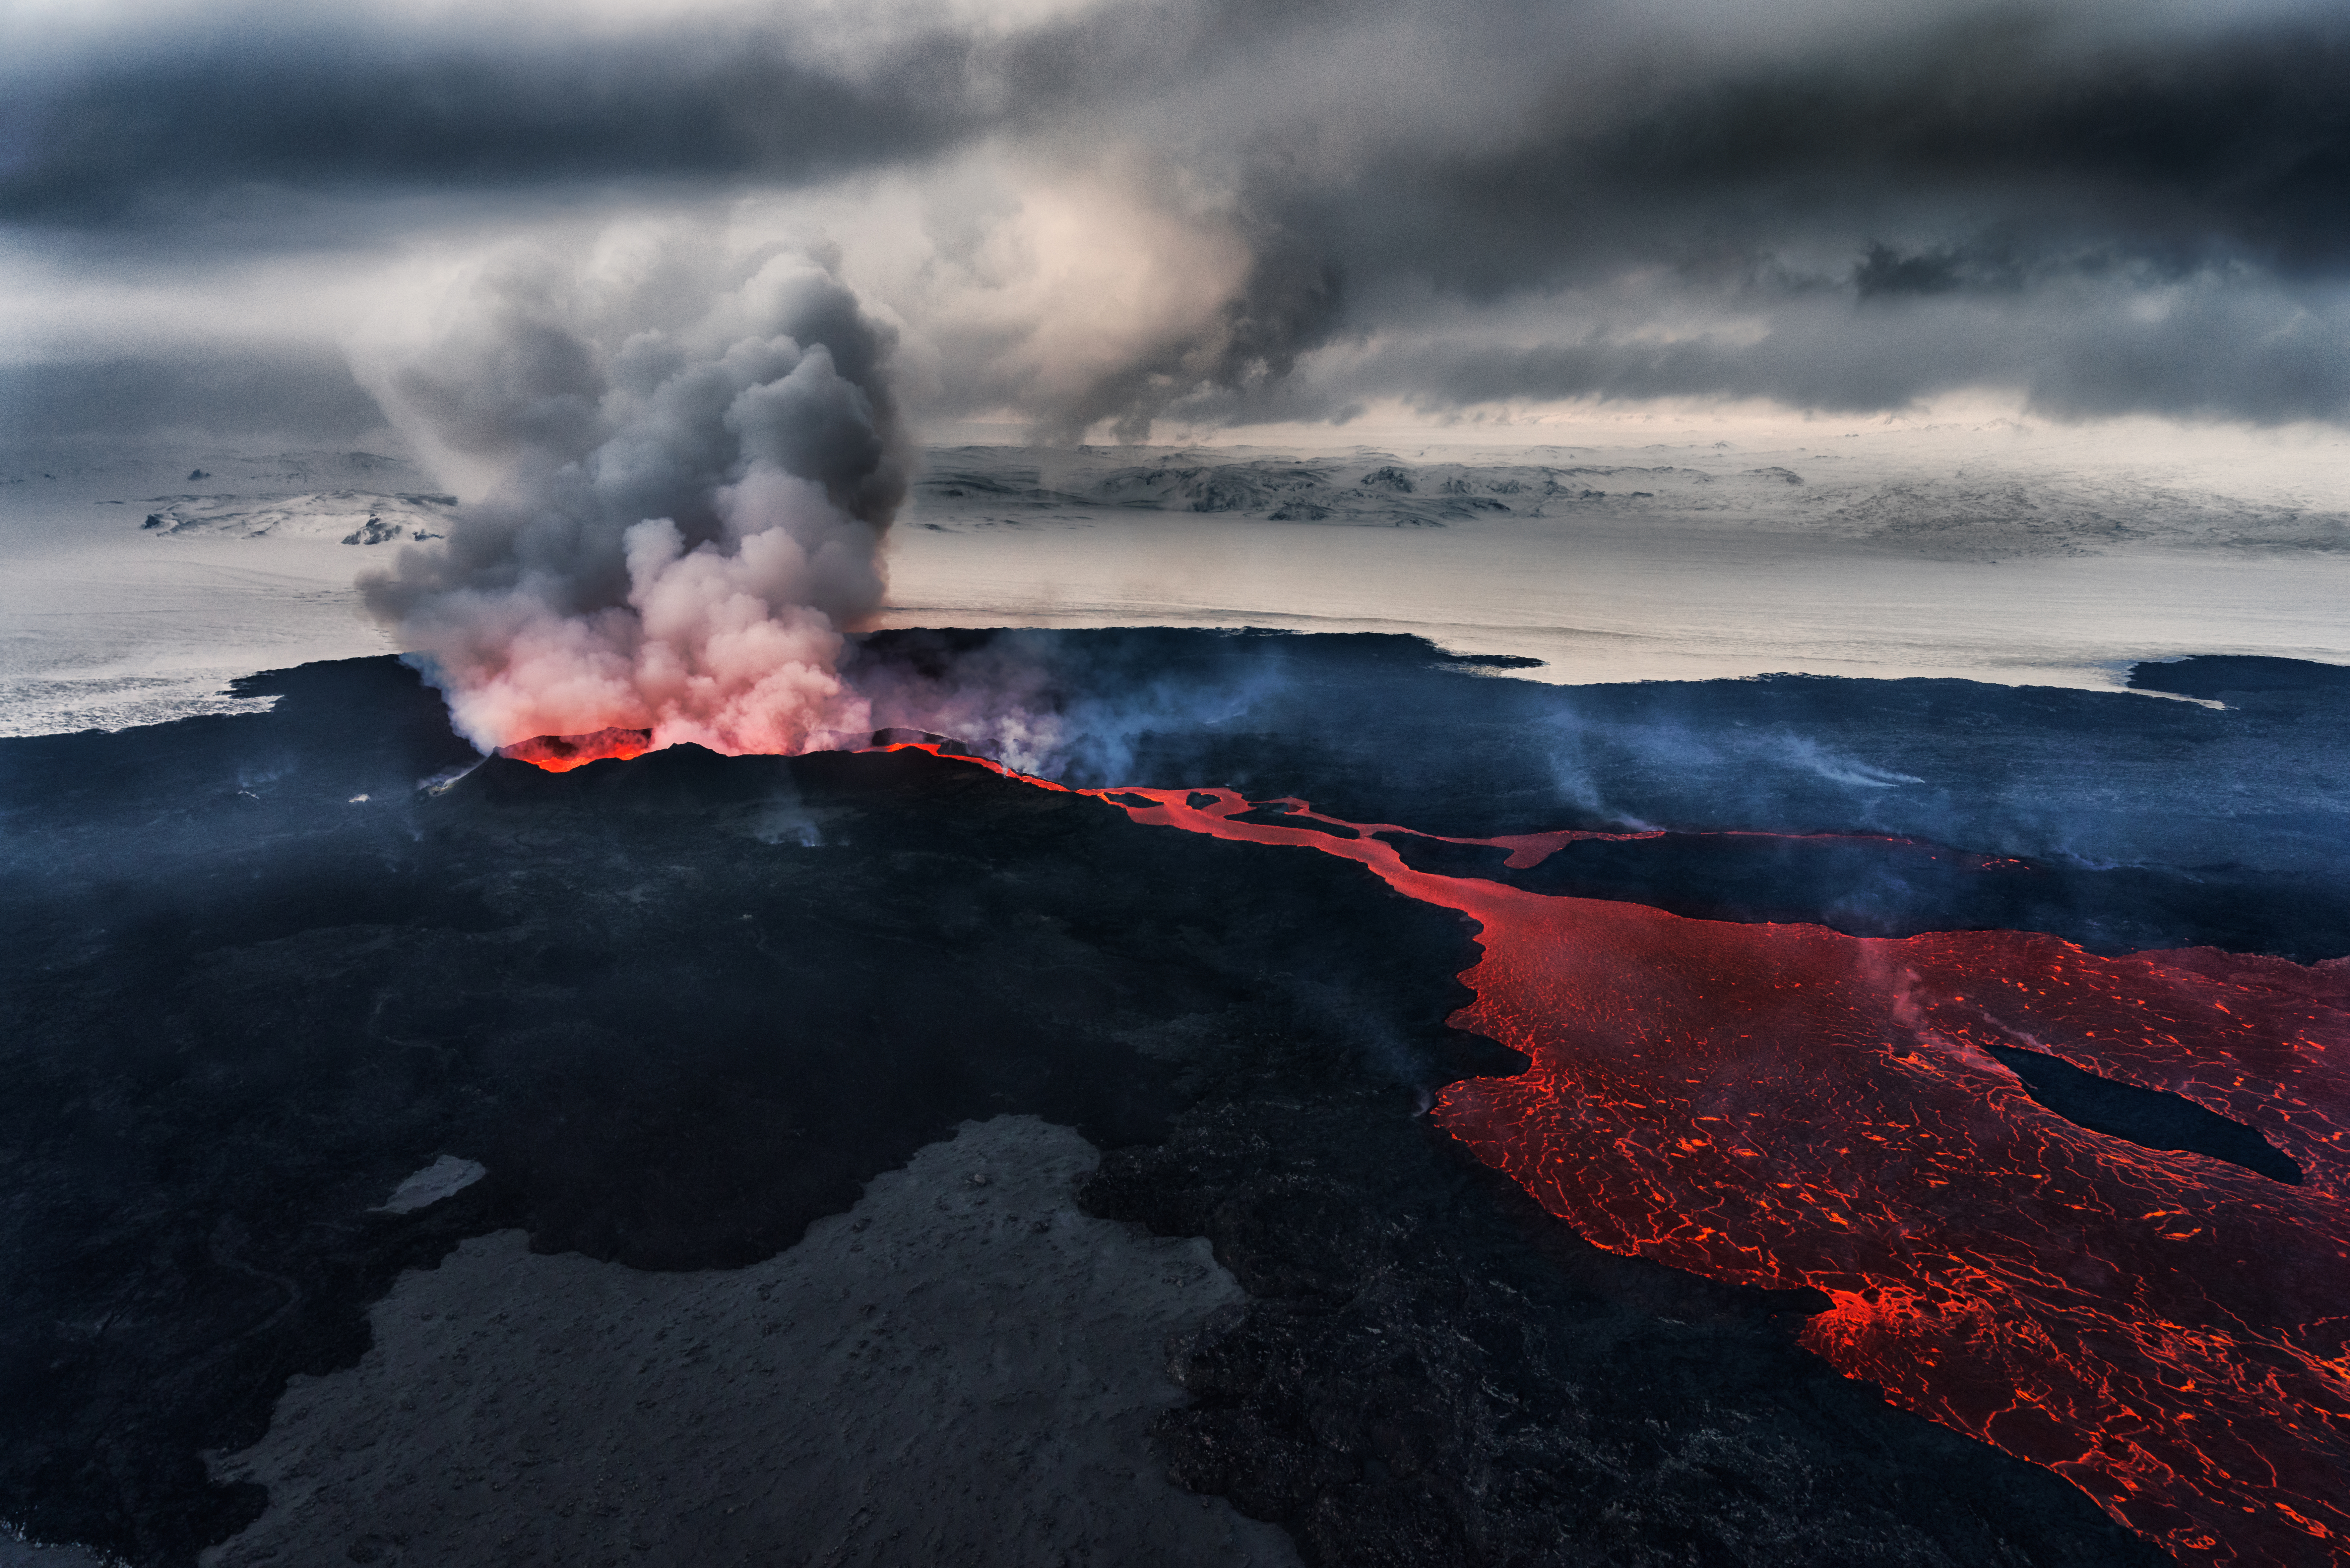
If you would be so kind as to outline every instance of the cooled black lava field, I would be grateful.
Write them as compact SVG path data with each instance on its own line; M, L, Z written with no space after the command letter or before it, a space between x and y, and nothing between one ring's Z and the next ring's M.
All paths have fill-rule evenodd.
M264 1440L289 1377L348 1377L381 1336L369 1315L400 1279L499 1231L609 1270L696 1275L770 1267L964 1123L1035 1117L1103 1151L1073 1189L1075 1220L1205 1241L1242 1293L1146 1346L1169 1375L1141 1480L1104 1469L1084 1483L1109 1514L1141 1480L1225 1501L1316 1564L2112 1564L2169 1560L2061 1475L1893 1405L1798 1344L1826 1294L1731 1284L1593 1245L1428 1115L1449 1085L1520 1073L1528 1058L1446 1021L1470 1002L1476 925L1331 855L1155 826L1122 806L915 749L732 759L686 746L556 774L472 753L410 669L379 659L257 676L274 711L0 743L0 952L7 1006L0 1136L0 1522L136 1564L188 1564L253 1527L277 1498L226 1459ZM2350 671L2268 659L2138 666L2133 693L1785 677L1699 684L1546 688L1399 638L1114 631L1003 634L992 652L1035 666L1072 736L1058 777L1073 786L1239 792L1253 820L1375 824L1412 869L1712 921L1806 923L1867 939L1966 929L2049 933L2097 955L2205 947L2315 965L2350 953ZM2048 1112L2155 1158L2214 1162L2283 1187L2308 1173L2242 1122L2025 1051L2007 1064ZM505 1563L578 1561L559 1466L447 1481ZM685 1526L640 1551L628 1533L702 1506L675 1496L628 1504L598 1561L823 1561L783 1503L747 1502L760 1544L713 1556ZM869 1529L908 1561L1014 1562L920 1487L879 1477ZM353 1562L428 1561L423 1538L390 1525L311 1544ZM897 633L868 639L861 659L920 668L987 635ZM386 1207L402 1179L446 1157L486 1174L421 1207ZM1475 837L1595 830L1531 867ZM1042 1288L997 1304L1049 1339L1061 1299ZM555 1400L531 1451L589 1447ZM361 1468L415 1469L391 1417ZM685 1362L662 1397L701 1398ZM1066 1560L1112 1560L1076 1534ZM879 1320L922 1309L875 1296Z

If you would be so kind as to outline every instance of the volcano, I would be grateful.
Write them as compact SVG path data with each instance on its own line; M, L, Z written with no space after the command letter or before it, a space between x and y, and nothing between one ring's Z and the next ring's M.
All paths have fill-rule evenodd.
M1027 778L906 731L858 753L723 757L687 745L626 757L473 758L411 672L388 659L304 668L250 682L271 712L6 743L5 965L20 1012L0 1133L11 1171L0 1518L133 1562L575 1556L626 1533L698 1562L793 1537L737 1460L771 1449L743 1411L900 1445L921 1425L1000 1466L952 1493L880 1486L863 1438L809 1449L851 1549L922 1536L1052 1542L1053 1518L1204 1519L1188 1561L1986 1563L2330 1562L2337 1553L2343 1238L2344 836L2293 779L2342 763L2340 694L2290 679L2189 704L1932 682L1775 681L1562 691L1469 671L1406 639L1095 632L1022 639L1041 690L1099 736L1126 722L1117 773ZM981 1398L991 1366L1066 1339L1066 1298L995 1284L987 1351L889 1352L924 1308L858 1271L929 1247L951 1213L966 1247L1105 1224L1211 1249L1092 1298L1086 1351L1118 1388L1174 1381L1102 1427L1064 1380ZM741 1310L652 1305L554 1337L539 1262L585 1291L608 1270L741 1290ZM963 1168L952 1149L1045 1147L1033 1117L1097 1150L1073 1187ZM692 1465L564 1422L637 1378ZM783 1368L830 1361L852 1408L801 1408ZM2233 805L2236 779L2262 779L2277 808L2255 822ZM937 639L880 636L865 658L931 658ZM1120 719L1145 684L1197 697Z

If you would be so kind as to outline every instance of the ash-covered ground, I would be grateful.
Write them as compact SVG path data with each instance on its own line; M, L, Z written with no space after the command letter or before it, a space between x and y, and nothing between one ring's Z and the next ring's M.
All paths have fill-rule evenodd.
M472 755L407 669L387 659L311 665L244 683L271 711L0 742L6 1032L0 1325L0 1521L129 1562L1132 1562L1145 1535L1173 1561L1341 1563L2115 1563L2156 1560L2062 1480L1892 1408L1795 1347L1811 1296L1739 1292L1591 1248L1428 1124L1433 1090L1519 1059L1448 1026L1474 932L1333 857L1143 827L1110 806L916 753L725 759L687 747L557 774ZM1524 876L1533 886L1733 919L1810 919L1871 935L1978 925L2050 930L2104 951L2203 943L2311 961L2349 953L2342 670L2289 660L2217 659L2139 668L2137 683L2197 701L1947 681L1814 679L1547 687L1398 638L1160 631L878 635L858 655L867 672L978 659L1021 666L1074 737L1055 763L1072 783L1226 786L1435 835L1653 826L1663 838L1575 845ZM2032 1092L2103 1132L2252 1164L2262 1156L2158 1105L2052 1079ZM1963 877L1892 838L1724 840L1734 829L1895 836L2015 862ZM1521 877L1478 852L1422 838L1407 850L1457 875Z

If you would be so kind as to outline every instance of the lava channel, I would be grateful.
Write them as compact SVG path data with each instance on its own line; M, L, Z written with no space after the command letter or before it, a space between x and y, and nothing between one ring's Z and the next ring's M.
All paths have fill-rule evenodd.
M1483 956L1461 976L1477 998L1450 1020L1526 1054L1524 1073L1452 1084L1431 1110L1438 1123L1597 1245L1729 1282L1825 1292L1834 1305L1806 1322L1802 1343L1842 1373L1874 1383L1896 1404L2065 1476L2122 1522L2190 1562L2301 1567L2340 1561L2350 1533L2350 960L2309 966L2204 950L2102 958L2049 935L1992 929L1870 940L1813 926L1695 920L1637 904L1533 894L1492 882L1413 871L1379 835L1410 830L1327 817L1292 799L1285 822L1232 820L1261 807L1232 791L1090 790L1140 823L1356 859L1403 894L1474 919ZM2077 1126L2038 1104L1986 1045L2041 1051L2106 1077L2179 1096L2255 1129L2302 1169L2295 1187L2196 1153L2157 1151ZM1503 846L1524 867L1577 838L1646 836L1566 832L1451 842Z
M1528 1055L1525 1073L1451 1085L1431 1112L1438 1123L1596 1244L1730 1282L1825 1291L1835 1305L1807 1321L1802 1342L1842 1373L1877 1384L1894 1403L2066 1476L2122 1522L2191 1562L2305 1565L2340 1561L2350 1520L2350 962L2309 966L2203 950L2104 958L2044 934L1987 930L1867 940L1807 925L1700 921L1628 903L1555 897L1410 870L1380 835L1395 826L1339 823L1291 802L1301 826L1228 821L1252 805L1231 791L1123 790L1105 793L1139 822L1355 858L1405 894L1478 921L1482 958L1461 976L1477 998L1451 1020ZM2304 1172L2294 1187L2195 1153L2154 1151L2075 1125L2038 1104L1985 1044L2039 1050L2110 1078L2181 1096L2261 1132ZM1581 834L1486 839L1527 865ZM1353 839L1312 830L1305 820L1355 828Z

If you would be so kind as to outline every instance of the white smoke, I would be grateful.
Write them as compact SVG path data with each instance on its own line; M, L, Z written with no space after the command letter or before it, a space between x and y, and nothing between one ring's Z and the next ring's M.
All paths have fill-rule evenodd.
M673 234L557 257L540 252L507 254L464 282L429 327L359 354L360 370L392 421L464 493L464 513L443 543L404 551L393 570L362 580L368 602L448 700L455 727L484 750L540 735L643 728L656 747L691 741L724 753L796 753L871 729L867 705L837 676L844 635L881 605L880 544L904 492L908 444L887 379L895 337L821 262L789 253L711 262L693 235Z

